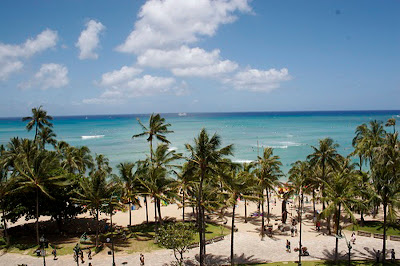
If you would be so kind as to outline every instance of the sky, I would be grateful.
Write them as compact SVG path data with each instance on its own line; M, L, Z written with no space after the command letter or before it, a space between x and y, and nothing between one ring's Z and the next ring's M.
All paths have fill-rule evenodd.
M0 5L0 117L23 116L29 114L31 108L42 105L51 115L130 114L147 113L273 111L355 110L400 110L400 1L352 0L278 0L124 0L114 1L92 0L81 1L75 0L39 1L1 0Z

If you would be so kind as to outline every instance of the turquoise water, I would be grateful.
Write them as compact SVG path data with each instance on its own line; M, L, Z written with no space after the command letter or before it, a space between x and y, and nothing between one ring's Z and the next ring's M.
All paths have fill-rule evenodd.
M184 144L193 142L201 128L205 127L211 135L216 132L222 136L223 145L234 144L234 160L239 162L255 160L258 152L262 155L262 147L269 146L274 148L274 153L280 156L283 164L282 170L287 173L291 164L297 160L304 160L312 150L311 145L318 145L318 140L329 136L340 145L339 152L345 156L352 151L351 143L356 126L371 120L385 121L392 117L399 118L400 111L353 111L351 112L279 112L257 113L189 113L185 116L178 116L178 114L168 114L162 115L171 126L174 133L166 135L171 142L170 147L185 154ZM142 132L135 118L139 117L145 125L149 117L145 115L103 115L94 116L54 117L54 129L58 140L63 140L75 146L88 146L94 154L105 154L113 167L121 162L145 159L150 150L145 138L131 139L132 135ZM34 131L29 132L25 131L25 123L18 118L5 118L0 120L0 144L7 144L10 138L15 136L33 138Z

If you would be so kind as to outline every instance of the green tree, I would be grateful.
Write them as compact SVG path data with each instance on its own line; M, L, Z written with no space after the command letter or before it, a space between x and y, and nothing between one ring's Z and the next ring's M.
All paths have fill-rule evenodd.
M50 120L54 120L52 116L47 115L47 111L45 111L41 106L37 108L32 108L32 116L23 117L21 121L28 121L26 128L29 132L30 131L35 127L35 135L34 140L36 141L38 133L38 129L42 129L46 126L48 127L52 127L53 126Z
M133 169L134 169L135 164L133 163L126 162L124 163L120 163L117 167L119 170L119 177L122 182L123 193L122 194L124 199L128 202L129 208L129 226L133 225L132 224L132 216L131 214L132 204L139 205L140 205L137 195L138 193L138 187L139 185L137 180Z
M197 201L199 229L200 249L200 265L204 266L205 252L205 213L203 187L206 178L218 174L218 167L227 163L222 159L226 156L232 155L233 146L231 144L220 149L221 143L221 139L219 135L215 134L210 138L204 127L200 132L197 138L194 139L194 145L186 144L184 145L190 154L186 159L191 167L195 168L194 170L196 182L198 182Z
M394 118L389 118L386 123L385 126L388 127L393 126L393 135L396 131L395 127L396 125L396 119Z
M193 237L195 232L193 225L188 223L177 222L179 223L169 223L160 228L158 232L158 240L160 245L166 248L174 250L174 255L178 265L184 265L183 254L186 252L193 241Z
M262 209L262 220L261 231L262 239L264 236L264 202L265 202L264 195L264 190L266 191L267 201L267 219L269 224L270 210L270 203L269 196L270 192L275 190L275 188L279 183L279 179L282 175L280 168L281 164L279 156L273 155L273 149L269 147L265 147L263 153L263 157L258 156L256 163L258 167L255 171L258 182L259 187L261 190L260 197Z
M45 145L48 144L54 145L53 146L54 148L57 142L55 138L56 136L56 135L52 130L51 128L47 127L43 127L38 134L38 137L39 145L41 149L45 149Z

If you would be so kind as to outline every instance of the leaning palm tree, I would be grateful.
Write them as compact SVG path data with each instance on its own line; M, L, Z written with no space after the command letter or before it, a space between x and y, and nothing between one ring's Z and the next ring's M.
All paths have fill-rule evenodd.
M169 133L173 133L174 132L167 129L172 125L170 123L166 124L165 122L165 118L160 117L160 113L155 115L154 113L150 116L149 120L149 124L147 128L142 122L141 122L139 118L137 118L138 123L139 123L143 130L143 132L138 134L133 135L132 138L142 137L143 136L147 136L147 140L150 144L150 154L151 162L153 159L153 146L152 148L153 140L154 138L162 142L162 143L166 143L168 144L170 143L166 137L165 138L165 134Z
M200 248L200 265L203 266L205 257L205 214L203 188L204 183L206 178L217 174L218 165L219 166L227 163L222 159L226 156L232 155L233 144L220 148L221 144L221 139L219 135L215 134L210 137L204 127L200 132L197 138L194 139L194 146L187 144L184 145L190 154L186 159L189 163L189 167L194 167L195 178L198 183L197 198L196 196L198 213Z
M39 132L38 131L39 129L43 129L45 126L49 127L53 126L50 120L53 120L53 117L48 115L46 110L42 109L42 106L41 106L37 108L32 108L32 116L23 117L21 121L29 121L25 128L29 131L31 131L35 126L35 135L34 139L35 141Z
M45 149L45 145L48 144L54 145L53 146L54 148L57 142L55 138L56 136L56 135L52 130L52 129L48 127L45 127L41 129L38 135L39 145L41 149Z
M326 138L319 141L319 147L311 146L313 150L312 154L308 155L307 159L308 159L313 167L319 167L321 170L321 175L320 179L327 181L328 177L327 178L328 166L332 169L338 166L337 158L340 156L337 152L338 144L335 144L331 138ZM331 234L330 222L330 218L328 215L327 222L328 234ZM322 197L325 197L324 187L324 183L321 183ZM323 201L323 210L325 210L325 201Z
M48 188L52 185L59 185L61 186L66 184L65 175L54 175L54 170L60 167L59 162L59 158L55 152L37 150L31 158L24 156L17 159L14 165L16 178L17 178L17 188L13 191L34 191L36 194L36 232L37 244L39 244L39 198L43 196L50 198L53 198Z
M258 167L255 171L257 179L258 184L261 191L260 196L261 203L262 209L262 222L261 233L262 239L264 236L264 200L264 190L266 191L267 199L267 219L269 224L270 208L270 201L269 196L270 192L275 190L279 183L279 178L283 175L280 169L281 164L279 156L273 155L273 149L267 146L264 150L262 158L259 155L257 161L255 162Z
M393 126L393 135L396 131L395 127L396 125L396 120L395 118L391 118L389 119L388 119L385 125L387 127Z

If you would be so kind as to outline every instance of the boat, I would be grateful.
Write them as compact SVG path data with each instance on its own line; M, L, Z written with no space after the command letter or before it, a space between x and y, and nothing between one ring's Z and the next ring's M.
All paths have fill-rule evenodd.
M183 112L184 113L178 113L178 116L187 116L187 113Z

